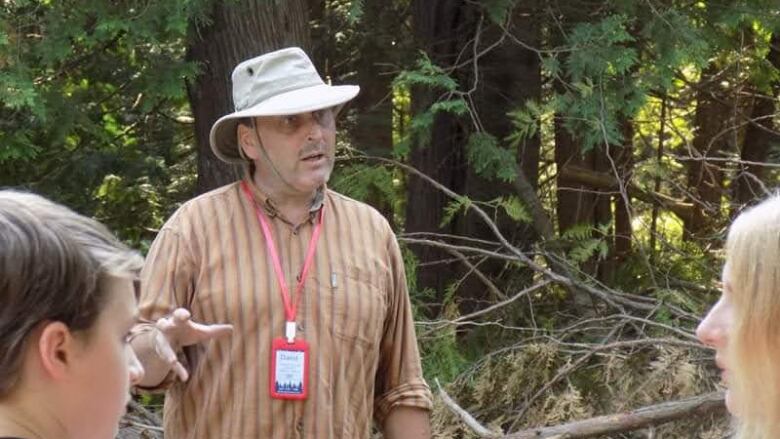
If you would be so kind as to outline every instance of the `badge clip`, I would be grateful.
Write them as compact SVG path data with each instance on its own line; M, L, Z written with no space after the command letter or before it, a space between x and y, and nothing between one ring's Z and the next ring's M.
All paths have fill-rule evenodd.
M285 327L285 335L288 343L292 344L295 340L296 334L296 323L293 321L287 321Z

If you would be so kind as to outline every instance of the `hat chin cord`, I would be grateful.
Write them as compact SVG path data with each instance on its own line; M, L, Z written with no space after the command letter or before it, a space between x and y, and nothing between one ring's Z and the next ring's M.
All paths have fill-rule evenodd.
M252 124L252 129L259 146L261 152L263 156L265 161L269 164L273 172L280 181L294 192L298 190L283 177L268 154L260 137L259 131L257 130L256 121L254 117L251 118ZM255 169L255 172L258 172L258 169Z

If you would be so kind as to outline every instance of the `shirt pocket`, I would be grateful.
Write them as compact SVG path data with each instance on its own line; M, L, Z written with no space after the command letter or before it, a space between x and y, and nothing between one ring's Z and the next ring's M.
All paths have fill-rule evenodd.
M384 291L376 283L376 278L369 272L354 266L336 268L331 272L328 287L332 301L334 324L332 325L334 336L345 341L358 344L372 349L380 343L387 308Z

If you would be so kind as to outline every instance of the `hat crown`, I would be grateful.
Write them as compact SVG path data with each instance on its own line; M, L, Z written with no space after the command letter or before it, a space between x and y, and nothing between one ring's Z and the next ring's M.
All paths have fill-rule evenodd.
M324 84L312 62L302 49L296 47L292 47L271 52L240 63L234 70L232 74L233 92L233 101L237 112L254 106L268 99L280 94L295 90Z

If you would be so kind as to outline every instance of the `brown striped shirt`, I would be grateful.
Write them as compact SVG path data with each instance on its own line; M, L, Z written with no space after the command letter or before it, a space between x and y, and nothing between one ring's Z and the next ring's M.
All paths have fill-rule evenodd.
M185 348L182 356L192 375L186 383L168 379L164 416L165 437L177 439L306 438L369 438L372 418L380 425L393 408L399 405L431 409L431 394L422 376L402 258L394 234L383 217L371 207L326 189L315 208L325 208L323 226L314 261L307 277L297 316L298 335L309 343L309 395L303 403L271 399L269 392L269 368L271 339L284 336L284 306L253 203L242 193L240 184L234 183L193 199L181 207L162 228L150 250L142 276L141 317L149 323L179 307L187 308L196 322L234 324L233 336ZM272 203L252 186L256 202L266 210L290 291L295 286L314 227L314 211L309 221L296 227L277 215ZM137 333L149 330L148 324L137 326Z

